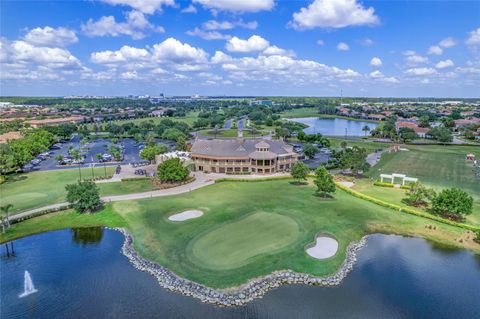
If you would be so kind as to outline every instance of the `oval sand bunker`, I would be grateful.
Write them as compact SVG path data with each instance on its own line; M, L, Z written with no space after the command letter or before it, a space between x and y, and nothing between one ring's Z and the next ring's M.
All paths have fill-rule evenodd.
M316 238L316 242L315 246L311 247L306 250L307 254L314 258L319 259L325 259L331 257L335 255L338 249L338 242L334 239L330 237L324 236L320 236Z
M184 221L190 219L197 218L203 215L203 212L199 210L187 210L189 211L184 211L184 212L173 215L168 218L171 221Z

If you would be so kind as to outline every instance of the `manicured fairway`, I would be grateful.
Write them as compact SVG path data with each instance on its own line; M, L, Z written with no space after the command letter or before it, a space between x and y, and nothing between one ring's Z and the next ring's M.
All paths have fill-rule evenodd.
M79 170L75 168L59 170L34 172L18 175L15 181L11 181L0 185L0 197L2 205L8 203L13 205L11 212L13 213L57 203L64 202L66 193L65 190L65 185L76 182L79 177ZM91 178L93 172L89 167L82 169L82 178ZM104 167L99 167L94 169L94 175L99 176L104 175ZM113 174L114 167L107 167L107 174Z
M462 188L474 195L480 196L480 179L475 177L472 163L465 160L466 153L473 153L480 157L480 147L472 146L444 146L438 145L418 146L408 145L404 147L410 151L402 151L395 153L386 153L379 162L369 173L369 175L376 178L382 173L401 173L413 177L417 177L422 182L436 188L457 187Z
M249 262L251 258L263 254L267 254L274 253L290 244L294 242L299 238L300 230L298 224L292 218L278 214L261 212L257 212L244 218L234 222L220 225L217 229L193 239L189 245L191 249L190 255L196 263L204 265L208 268L215 269L231 269L240 267Z
M384 154L378 164L373 167L369 173L370 176L375 179L382 173L388 174L393 173L401 173L409 176L418 178L420 182L425 184L437 190L445 188L457 187L463 189L469 193L474 197L474 213L467 219L472 223L480 225L480 178L476 177L474 172L472 163L465 160L466 153L473 153L480 157L480 147L472 146L444 146L438 145L418 146L408 145L404 147L410 151L402 151L395 153L388 153ZM372 189L370 195L375 196L375 193L379 193L380 200L383 192L386 200L395 201L397 198L397 202L403 198L402 193L395 190L381 189Z
M358 240L365 234L376 231L421 236L443 242L475 248L477 244L470 241L461 244L453 240L465 234L463 230L414 216L393 211L338 191L333 200L322 200L314 195L314 188L310 186L295 186L284 180L265 182L223 182L177 196L113 203L112 209L122 216L135 238L134 247L144 256L170 268L181 276L216 287L227 287L240 284L251 278L267 274L275 270L288 269L320 275L333 273L343 262L347 245L353 240ZM311 244L319 233L329 234L339 241L339 251L334 257L324 260L316 260L306 254L305 247ZM179 223L169 221L168 216L190 209L197 209L205 212L202 217ZM429 224L435 224L438 230L432 231L424 228Z
M464 230L415 216L394 211L354 197L339 190L333 200L323 200L314 195L314 187L291 185L288 180L256 182L223 182L175 196L118 202L107 204L104 210L95 214L83 215L69 212L46 215L13 225L6 235L0 235L1 241L36 232L74 226L106 225L127 227L134 237L134 248L145 257L171 269L180 276L214 287L231 287L276 270L287 269L322 276L335 272L344 261L346 248L351 241L358 240L366 234L376 232L392 233L424 237L438 242L469 248L480 253L480 246L472 241ZM335 237L339 245L337 255L324 260L318 260L308 255L305 250L320 233ZM181 222L168 221L168 217L183 211L196 209L203 211L203 216ZM426 225L436 225L436 230L427 229Z

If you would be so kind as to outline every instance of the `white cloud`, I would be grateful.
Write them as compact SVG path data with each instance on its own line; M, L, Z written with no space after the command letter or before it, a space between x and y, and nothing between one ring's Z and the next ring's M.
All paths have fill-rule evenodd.
M240 12L252 12L267 11L271 10L274 6L274 0L193 0L193 3L198 3L208 9L212 9L221 11Z
M205 31L197 27L193 30L190 30L186 32L186 34L192 36L196 36L206 40L226 40L231 39L231 36L227 34L223 34L217 31Z
M468 33L468 37L465 43L470 46L480 45L480 28L478 28Z
M145 49L141 49L128 46L123 46L120 50L116 51L111 51L109 50L105 51L95 52L91 54L91 60L93 63L104 64L110 64L120 62L139 60L145 60L150 57L150 53Z
M149 22L142 12L136 11L131 11L126 14L126 22L117 22L113 16L104 16L95 22L93 19L89 19L86 24L82 24L81 29L87 36L96 37L110 36L115 37L123 35L131 36L134 39L141 39L146 36L144 32L146 30L162 33L166 31L162 28L164 27L155 26Z
M377 67L381 67L382 65L382 60L380 58L376 57L375 57L371 59L370 64L372 66Z
M229 73L229 77L234 80L236 84L246 81L267 81L270 85L282 82L290 86L301 86L305 84L331 83L335 81L349 83L358 78L363 76L356 71L349 69L342 69L330 66L309 60L297 60L291 57L276 55L269 56L261 55L257 57L251 57L233 58L223 54L219 53L214 56L225 62L219 63L224 71Z
M431 75L436 73L436 70L432 68L429 68L424 67L420 68L415 68L409 69L405 71L406 74L411 75L418 76Z
M369 38L365 38L361 40L360 39L359 43L364 46L370 46L376 43L371 39Z
M257 21L245 22L242 20L235 21L229 22L231 21L222 21L210 20L204 23L203 22L202 28L205 30L228 30L237 27L248 29L256 29L258 25Z
M158 75L167 72L164 68L181 71L198 71L208 68L208 54L202 49L193 47L186 43L183 43L173 38L169 38L164 41L147 48L137 48L128 46L124 46L120 49L116 51L106 51L94 52L90 55L92 63L102 64L113 69L124 69L127 71L134 71L143 70L141 74L152 72Z
M197 11L196 7L191 4L189 6L181 10L182 13L197 13Z
M452 37L448 37L439 42L439 46L445 48L450 48L456 45L457 43Z
M278 47L274 45L272 45L268 47L261 53L264 55L270 56L271 55L280 55L287 56L291 57L296 55L295 54L294 52L290 50L286 50Z
M103 2L113 5L120 5L129 6L136 10L137 10L146 14L153 14L155 11L160 10L163 5L171 6L175 5L175 0L100 0Z
M322 46L326 43L322 40L318 40L317 43L318 45Z
M344 42L341 42L337 44L337 50L343 51L347 51L351 49L350 48L348 44Z
M443 61L438 62L435 66L437 69L442 69L455 66L454 65L454 62L452 60L448 59Z
M165 60L183 63L203 63L207 62L208 58L208 54L202 49L193 47L186 43L183 43L174 38L169 38L164 41L153 46L153 55L157 58L163 61Z
M221 51L216 51L214 55L211 60L211 61L213 64L217 64L224 63L232 61L232 57L226 54Z
M408 55L406 58L407 64L411 65L422 64L427 63L428 62L428 58L418 55L414 54L412 55Z
M442 55L443 53L443 49L439 46L431 46L428 51L428 54L438 55Z
M250 39L244 40L237 37L234 37L229 40L226 45L226 49L231 52L239 52L244 53L259 52L264 50L268 48L269 42L263 38L257 35L254 35L249 38Z
M378 70L377 70L375 71L374 71L370 73L370 77L375 78L383 78L384 76L382 72Z
M54 28L47 26L43 28L35 28L28 31L23 38L25 41L34 45L42 46L55 47L64 47L70 44L78 42L78 39L74 31L64 27Z
M22 41L15 41L10 43L4 40L1 45L2 53L2 62L28 63L32 63L40 65L44 65L50 68L59 68L78 67L81 65L80 61L67 50L63 48L57 48L38 46Z
M379 24L379 18L374 13L374 8L371 7L367 9L355 0L338 0L334 1L326 0L316 0L306 8L301 8L300 11L293 14L293 20L290 24L296 29L329 28L341 28L350 26L371 25Z
M406 50L408 51L404 51L402 54L406 56L411 56L416 54L415 51L411 50Z

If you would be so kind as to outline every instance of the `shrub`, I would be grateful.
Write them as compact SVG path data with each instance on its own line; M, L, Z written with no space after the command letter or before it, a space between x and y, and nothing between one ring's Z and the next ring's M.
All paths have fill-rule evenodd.
M392 183L377 181L375 181L374 184L374 186L386 187L393 188L394 186L394 184Z
M169 183L180 182L186 180L189 175L189 169L183 165L179 158L173 158L164 161L159 165L157 169L159 178L161 182L165 182Z
M387 208L390 208L400 212L403 212L421 217L427 218L436 221L446 224L458 227L469 230L476 231L479 229L471 225L461 223L449 220L435 215L420 211L386 202L370 196L364 194L338 183L335 183L337 187L354 196L371 202Z

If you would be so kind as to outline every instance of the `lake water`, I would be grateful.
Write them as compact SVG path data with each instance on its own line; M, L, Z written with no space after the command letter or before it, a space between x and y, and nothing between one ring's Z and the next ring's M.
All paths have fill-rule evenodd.
M320 133L327 136L364 136L365 132L361 130L367 125L371 131L378 126L378 124L370 122L348 120L339 118L325 118L310 117L306 118L301 118L289 119L293 121L308 125L309 127L303 130L305 133L310 134Z
M341 285L332 288L295 285L282 287L270 292L263 298L238 308L220 308L162 289L152 277L133 268L120 251L124 236L115 231L98 228L82 230L63 230L40 234L14 241L15 257L6 257L3 244L1 258L0 317L5 319L20 318L273 318L396 318L478 318L480 311L480 259L468 251L456 250L441 250L421 239L381 235L374 235L369 238L367 246L359 252L357 264ZM29 271L38 292L24 298L17 298L22 291L25 270Z

